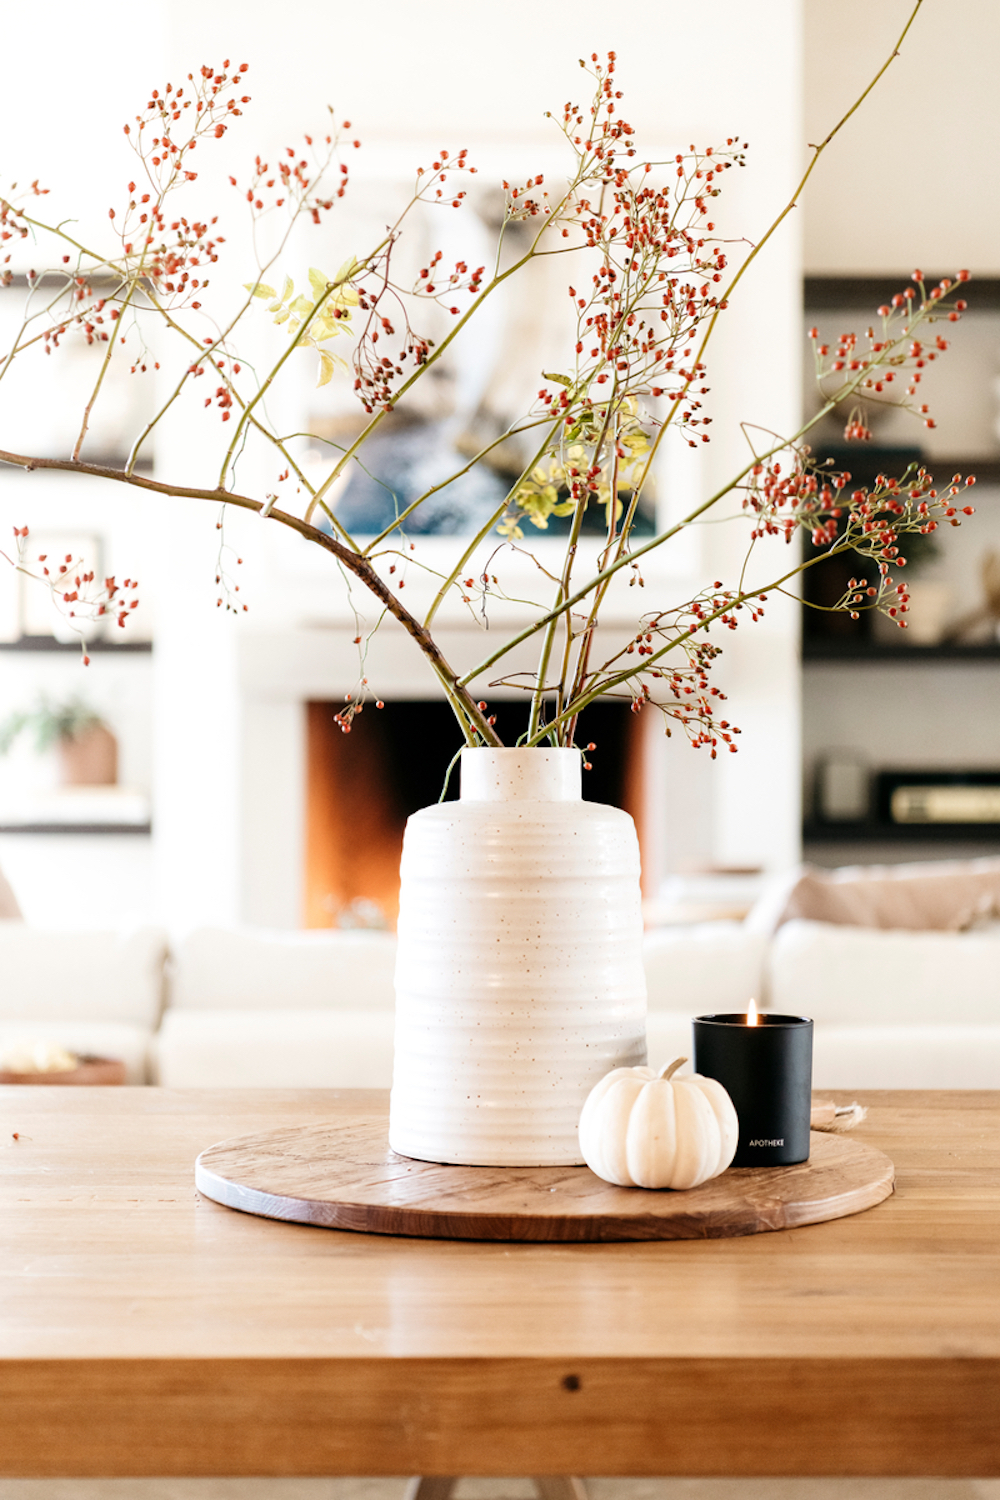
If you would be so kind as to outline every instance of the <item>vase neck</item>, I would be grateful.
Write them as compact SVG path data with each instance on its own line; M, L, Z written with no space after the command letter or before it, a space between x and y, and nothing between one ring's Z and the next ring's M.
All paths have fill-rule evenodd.
M503 749L474 748L463 750L461 760L461 800L477 802L531 801L536 802L579 801L582 793L581 754L572 749L507 748Z

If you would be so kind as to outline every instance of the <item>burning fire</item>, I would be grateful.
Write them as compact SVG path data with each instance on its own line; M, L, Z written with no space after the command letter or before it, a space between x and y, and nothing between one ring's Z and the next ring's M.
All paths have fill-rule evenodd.
M752 997L749 1002L746 1024L749 1026L758 1026L758 1011L754 1000Z

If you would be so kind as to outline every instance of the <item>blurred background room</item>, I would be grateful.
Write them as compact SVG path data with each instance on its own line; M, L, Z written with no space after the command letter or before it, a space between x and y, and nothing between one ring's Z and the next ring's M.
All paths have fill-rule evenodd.
M952 0L944 46L939 8L919 17L898 59L825 156L721 323L711 358L712 444L663 460L643 526L662 525L723 484L746 458L744 425L788 434L815 408L809 327L830 338L864 325L920 263L930 278L970 269L969 307L942 368L927 372L935 429L890 412L849 456L856 479L912 460L978 477L975 519L914 552L909 632L882 617L830 615L776 595L764 620L727 639L715 676L742 731L739 754L712 761L621 704L594 705L592 796L625 805L639 825L648 927L742 918L802 861L835 867L1000 856L1000 200L992 187L1000 125L996 80L1000 11L983 0ZM401 631L385 626L373 640L364 669L384 707L345 738L333 719L357 678L355 601L327 555L256 517L197 500L142 494L109 480L0 466L0 531L29 526L31 550L88 559L99 575L138 582L126 625L86 625L86 668L77 628L6 561L0 573L0 864L31 931L161 930L175 943L199 929L392 931L402 830L408 812L436 798L458 739L431 673ZM60 0L41 35L38 14L22 7L4 17L4 51L35 60L7 73L0 99L3 180L46 184L45 215L70 219L81 239L102 234L136 162L122 127L164 81L223 58L249 65L244 116L200 160L194 207L220 214L227 241L213 274L240 287L256 275L255 247L229 177L323 123L328 102L359 134L346 197L318 228L296 232L293 265L338 265L383 229L419 164L443 147L468 149L480 169L467 206L446 221L417 216L401 253L416 266L432 243L473 264L486 257L498 221L500 180L560 171L560 135L546 114L580 91L579 55L615 49L629 119L654 159L738 132L750 145L748 167L728 181L722 229L752 244L789 199L810 154L889 54L910 7L849 0L722 0L700 21L673 0L642 0L621 13L590 0L568 7L383 4L378 10L167 0L86 42ZM421 404L386 428L375 479L356 469L334 499L356 530L380 530L388 491L401 499L514 415L520 390L559 357L564 276L557 262L505 297L428 383ZM0 378L0 448L57 457L69 455L96 352L79 339ZM89 461L120 468L166 391L164 372L113 365L85 443ZM738 574L747 536L737 520L688 528L647 570L649 598ZM275 421L318 436L302 463L323 467L323 447L358 431L358 408L346 377L317 389L305 366L272 393ZM478 469L428 510L413 539L430 566L487 512L506 483L503 465ZM166 413L142 447L136 472L184 486L211 469L220 429ZM0 310L5 342L30 295L31 241L16 243ZM481 628L450 604L437 618L452 657L475 661ZM829 567L807 576L806 603L824 605L845 586ZM844 461L841 413L815 434L817 448ZM523 710L513 687L489 694L509 726ZM261 497L273 480L246 460L240 483Z

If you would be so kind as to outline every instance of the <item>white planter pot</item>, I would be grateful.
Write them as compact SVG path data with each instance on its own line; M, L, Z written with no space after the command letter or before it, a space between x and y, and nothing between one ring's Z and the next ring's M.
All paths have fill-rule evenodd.
M643 968L639 849L632 819L618 808L581 801L581 757L575 750L471 749L462 754L461 800L424 809L409 819L403 844L396 980L397 1009L389 1139L393 1150L418 1159L468 1165L567 1165L582 1162L576 1131L588 1091L611 1068L645 1063L646 986Z

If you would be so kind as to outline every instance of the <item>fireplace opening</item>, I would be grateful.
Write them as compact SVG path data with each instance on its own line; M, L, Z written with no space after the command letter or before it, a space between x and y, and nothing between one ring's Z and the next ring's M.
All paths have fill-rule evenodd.
M398 912L399 860L406 819L414 812L439 800L449 763L462 744L462 735L446 702L397 700L378 711L370 704L346 736L334 719L342 704L320 700L307 703L307 753L305 925L310 928L364 926L394 928ZM599 702L589 705L580 716L577 743L597 746L588 757L593 769L583 772L583 798L624 808L635 818L642 840L642 722L627 703ZM527 728L528 700L494 702L498 730L509 745ZM458 798L459 777L456 765L446 798Z

